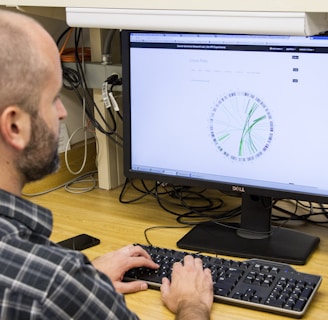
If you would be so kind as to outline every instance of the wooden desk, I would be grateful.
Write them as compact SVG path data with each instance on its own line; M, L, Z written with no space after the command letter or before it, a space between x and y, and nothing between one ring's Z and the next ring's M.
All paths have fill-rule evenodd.
M114 250L131 243L146 243L144 236L144 229L155 225L177 226L175 217L165 212L159 208L155 200L149 197L133 204L125 205L120 203L118 199L120 189L110 191L102 190L95 190L85 194L73 194L60 190L30 199L34 202L49 208L54 212L54 230L51 238L56 242L80 233L88 233L101 239L101 245L83 251L87 256L92 259L108 251ZM318 319L326 317L328 313L328 229L307 225L302 227L307 232L319 235L321 239L320 247L305 266L296 266L296 270L323 275L323 282L310 308L303 319ZM159 291L153 290L126 295L127 305L138 314L141 319L174 319L173 315L162 305ZM212 319L228 319L232 320L259 319L288 319L284 317L224 304L215 303L213 308ZM158 229L149 233L150 239L155 245L171 248L176 248L176 241L186 233L187 229Z

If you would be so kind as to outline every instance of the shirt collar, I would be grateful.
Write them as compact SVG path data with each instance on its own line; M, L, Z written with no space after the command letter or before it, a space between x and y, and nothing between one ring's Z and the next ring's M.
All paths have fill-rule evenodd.
M50 236L52 229L53 220L51 211L22 198L14 195L3 190L0 190L0 215L8 217L19 221L28 227L28 228L37 233L42 234L48 237Z

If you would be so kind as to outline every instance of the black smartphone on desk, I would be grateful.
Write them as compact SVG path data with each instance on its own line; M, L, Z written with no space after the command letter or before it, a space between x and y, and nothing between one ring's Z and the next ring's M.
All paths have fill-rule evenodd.
M66 248L80 251L94 246L99 244L100 240L99 239L94 237L87 234L79 234L79 235L66 239L57 243L64 248Z

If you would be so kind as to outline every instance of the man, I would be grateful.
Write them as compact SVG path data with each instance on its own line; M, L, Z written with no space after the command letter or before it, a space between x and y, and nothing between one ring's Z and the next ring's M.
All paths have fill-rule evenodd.
M62 85L62 75L58 51L51 37L37 22L21 14L0 10L0 177L0 319L7 319L137 319L136 315L127 308L122 293L135 292L147 289L147 284L141 281L125 283L121 281L125 272L131 268L141 266L153 268L158 267L140 246L128 246L100 257L91 263L82 253L61 248L49 240L52 227L52 216L50 211L21 198L21 192L25 183L39 179L56 170L59 162L57 153L58 141L59 121L67 115L59 96ZM213 296L211 275L208 269L203 270L201 260L187 256L183 264L177 262L173 269L172 280L164 279L161 289L163 303L176 315L176 319L209 319Z

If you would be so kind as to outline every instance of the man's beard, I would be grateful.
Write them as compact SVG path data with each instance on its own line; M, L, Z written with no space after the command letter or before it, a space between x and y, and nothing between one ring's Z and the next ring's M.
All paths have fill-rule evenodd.
M56 171L59 166L58 143L58 139L54 133L49 128L45 121L39 116L35 117L31 116L31 135L29 143L24 150L21 156L17 161L17 168L24 176L26 180L25 182L30 182L38 180Z

